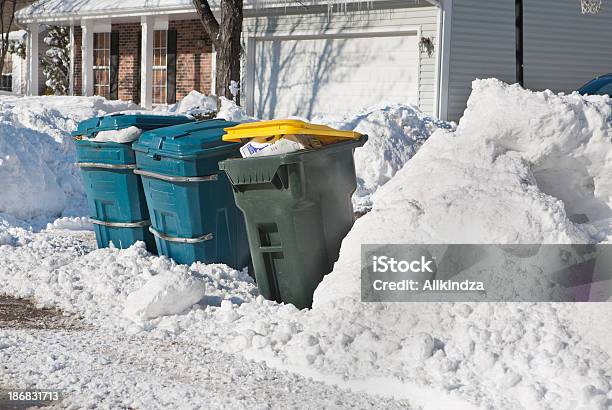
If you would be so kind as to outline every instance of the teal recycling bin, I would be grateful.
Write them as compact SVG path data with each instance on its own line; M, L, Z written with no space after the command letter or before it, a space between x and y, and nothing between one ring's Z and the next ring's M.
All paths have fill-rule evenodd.
M139 140L133 144L137 166L135 173L141 176L151 220L150 231L154 234L158 252L182 264L190 264L197 260L206 263L224 263L238 270L250 264L250 255L243 215L235 205L232 187L225 173L219 171L218 162L230 158L240 157L240 144L223 142L224 128L236 125L236 123L219 120L208 120L150 131L142 134Z
M144 241L149 251L156 252L154 239L147 228L150 224L148 211L140 178L133 172L136 167L136 160L130 144L125 144L110 142L98 142L81 138L93 138L97 132L119 130L132 126L146 130L193 121L190 117L181 116L128 115L117 114L85 120L81 122L72 134L75 138L77 160L77 164L81 169L86 191L90 214L90 218L94 225L98 247L109 247L111 243L117 248L126 248L138 241Z

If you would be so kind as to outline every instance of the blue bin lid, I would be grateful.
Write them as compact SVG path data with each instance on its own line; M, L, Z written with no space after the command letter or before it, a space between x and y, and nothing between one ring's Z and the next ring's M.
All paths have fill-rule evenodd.
M144 133L140 136L139 140L134 142L132 147L136 151L164 156L184 158L185 157L195 157L203 154L212 149L226 147L234 149L241 144L237 143L229 143L222 140L222 136L226 133L223 129L237 125L240 123L227 121L219 119L201 121L148 131Z
M193 118L182 115L163 115L141 114L122 114L118 113L99 117L95 117L87 120L81 121L78 125L76 131L72 132L71 136L86 136L90 137L94 134L100 131L117 130L127 128L131 126L135 126L145 131L158 128L193 122Z

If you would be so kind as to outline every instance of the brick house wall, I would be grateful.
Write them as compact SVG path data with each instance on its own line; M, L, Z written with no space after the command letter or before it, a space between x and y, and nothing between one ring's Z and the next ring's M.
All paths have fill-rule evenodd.
M82 57L81 44L82 32L80 27L76 26L74 28L74 62L73 85L73 94L78 96L82 95Z
M173 29L177 31L177 55L176 94L177 102L191 91L196 90L205 94L210 94L212 75L212 43L205 33L200 21L195 20L177 20L169 22L169 29Z
M139 72L140 68L139 63L139 44L141 40L140 33L141 27L139 23L126 23L124 24L112 24L111 31L119 33L119 62L118 85L118 99L126 101L139 101Z
M177 34L176 89L176 98L178 102L191 91L195 90L210 95L212 76L212 44L204 32L199 20L193 20L175 20L169 22L169 29L176 30ZM141 23L122 23L120 24L112 24L111 31L119 33L119 51L118 96L120 100L140 101L139 91L139 44L141 40ZM82 33L80 27L76 26L74 33L75 54L74 69L74 95L82 95L82 77L81 68L82 64L81 43Z

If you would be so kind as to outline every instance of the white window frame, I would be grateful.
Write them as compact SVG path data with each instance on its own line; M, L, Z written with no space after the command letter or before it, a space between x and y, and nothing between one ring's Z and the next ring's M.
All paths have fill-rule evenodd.
M96 51L104 51L108 50L108 65L103 65L101 66L97 65L92 65L92 75L93 91L94 95L100 95L96 93L100 87L104 87L108 88L108 95L101 95L102 96L108 99L110 98L111 80L111 69L110 65L111 53L111 32L96 32L92 34L94 35L93 42L92 54L93 56L92 60L94 64L95 64ZM104 70L108 73L107 84L109 85L100 85L96 83L96 70ZM96 36L100 35L107 36L108 40L108 48L96 48ZM105 43L106 45L106 38Z
M156 105L160 105L167 104L168 94L168 72L167 68L168 58L168 29L163 29L159 30L153 30L152 54L153 58L152 73L152 103ZM163 32L165 36L165 47L156 47L156 32ZM163 50L164 54L163 65L155 65L155 56L157 50ZM163 79L164 77L163 85L162 83L156 84L155 81L155 71L162 71L164 74ZM156 101L155 98L156 94L155 89L161 89L165 90L164 95L163 101Z

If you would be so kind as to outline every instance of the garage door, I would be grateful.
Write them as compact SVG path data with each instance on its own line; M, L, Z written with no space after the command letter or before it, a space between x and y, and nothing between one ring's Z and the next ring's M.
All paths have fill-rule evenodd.
M343 114L354 112L383 101L418 104L418 44L416 35L370 35L361 37L292 37L261 39L255 41L251 67L252 87L249 104L254 114L260 118L298 116L309 118L320 115Z

